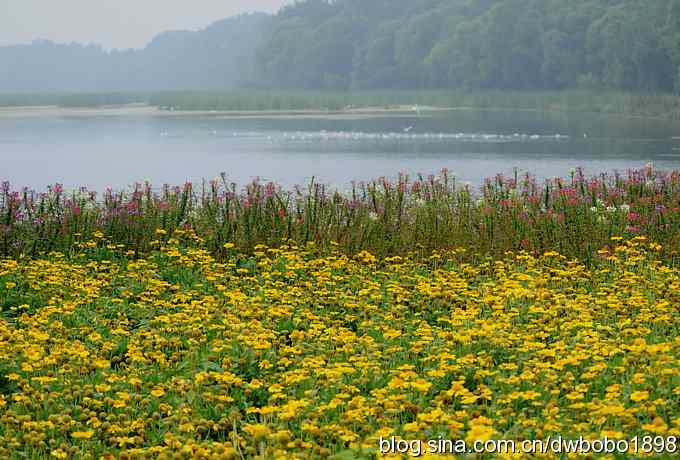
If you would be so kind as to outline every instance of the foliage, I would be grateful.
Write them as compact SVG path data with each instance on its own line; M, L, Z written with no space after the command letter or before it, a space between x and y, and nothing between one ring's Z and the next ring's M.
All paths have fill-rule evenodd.
M553 249L588 262L599 257L596 252L614 236L631 237L642 234L665 247L661 257L672 265L679 261L680 233L680 172L657 171L650 166L639 170L588 177L580 170L573 171L567 179L550 179L541 183L531 175L489 178L479 191L458 182L445 169L440 176L383 178L366 183L355 183L349 192L342 193L312 181L307 187L284 190L272 183L254 182L241 189L223 177L199 185L165 186L156 190L149 184L135 184L131 190L118 192L108 190L101 196L84 189L67 193L58 183L42 194L26 189L15 191L5 182L0 189L0 255L16 258L39 257L52 251L73 254L86 247L142 255L152 250L179 230L193 230L203 246L219 258L225 255L223 245L230 241L246 252L260 244L277 245L287 241L303 244L313 242L326 249L334 240L347 255L369 250L381 256L400 255L415 250L423 253L446 247L463 247L473 254L500 256L509 250L523 249L535 253Z
M571 89L588 81L605 88L644 91L671 91L678 83L680 6L677 0L583 0L567 2L559 0L337 0L305 0L285 7L274 19L257 53L258 75L270 87L321 89L419 88Z
M58 252L37 260L0 260L0 298L41 296L47 299L36 309L24 304L13 304L14 317L0 316L0 457L12 460L25 458L94 459L376 458L380 437L400 436L405 439L464 439L469 441L493 439L537 439L559 435L567 439L629 439L636 435L668 437L667 454L655 458L675 458L680 430L680 310L680 272L658 260L659 247L640 236L629 241L613 238L610 255L589 266L551 251L534 257L521 251L472 265L460 261L461 249L434 252L429 256L378 258L365 251L351 258L333 249L321 254L315 246L260 247L249 257L232 248L221 263L193 244L188 232L141 259L102 257L91 248L68 260ZM431 458L462 458L444 455Z
M0 48L0 88L4 91L121 91L247 88L339 91L377 89L450 89L549 90L584 88L669 93L680 87L680 0L303 0L287 5L277 15L255 14L229 18L196 32L178 31L161 33L145 49L106 51L97 46L61 45L45 41Z

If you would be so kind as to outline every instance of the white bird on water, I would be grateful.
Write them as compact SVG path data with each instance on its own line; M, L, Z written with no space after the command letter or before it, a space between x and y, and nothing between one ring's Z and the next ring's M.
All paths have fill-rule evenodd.
M403 130L405 133L409 133L413 128L413 126L409 126L405 128L403 128Z

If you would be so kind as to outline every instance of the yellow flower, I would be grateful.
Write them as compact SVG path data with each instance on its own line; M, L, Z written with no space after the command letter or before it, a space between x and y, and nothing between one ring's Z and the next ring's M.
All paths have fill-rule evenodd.
M96 392L102 393L107 392L111 390L111 386L107 384L99 384L95 385Z
M282 385L278 384L273 384L275 385L271 385L268 389L269 392L273 394L282 392L284 388Z
M418 392L423 393L427 393L432 386L433 385L429 382L421 379L411 383L412 388L416 389Z
M118 409L123 408L127 406L127 404L125 400L114 400L113 403L113 407Z
M223 248L229 250L234 248L237 246L233 243L227 243L223 245Z
M665 422L661 417L655 417L652 423L648 424L643 424L642 428L646 433L665 434L668 430L668 426Z
M403 425L403 430L406 432L412 433L419 432L421 428L421 425L417 422L412 422Z
M635 391L630 395L630 399L635 402L639 402L647 400L649 397L649 392L647 391Z
M162 388L159 387L154 389L149 393L153 396L158 398L164 395L165 394L165 390Z
M479 260L479 265L452 260L453 252L439 250L437 261L416 253L398 259L365 253L356 257L318 246L261 246L242 264L234 260L218 260L187 230L181 237L150 257L132 253L127 261L73 259L61 256L12 261L0 258L0 292L6 279L18 280L19 296L45 298L39 308L10 307L7 315L0 315L0 362L12 394L0 396L0 431L16 427L12 450L25 451L45 433L56 433L56 443L44 455L50 458L79 456L70 444L85 445L106 437L112 450L127 449L131 458L147 452L154 458L170 452L198 458L304 457L308 451L327 459L341 446L331 443L336 437L347 449L376 448L378 436L436 437L443 428L447 439L483 440L502 435L510 426L515 439L527 439L567 431L620 439L624 433L680 435L680 413L671 403L680 393L676 363L680 356L676 294L680 291L680 272L640 245L621 244L615 261L596 258L592 265L559 255L514 254ZM211 433L226 433L225 442L211 442ZM44 408L54 415L45 419L36 412ZM213 407L217 417L205 416L205 407ZM160 438L150 435L157 427L163 430Z
M266 425L262 424L247 424L243 426L243 430L256 440L261 440L267 437L271 432L271 431Z
M486 441L490 439L494 436L495 432L494 428L490 426L484 425L473 425L468 432L465 440L469 443L473 443L476 441Z
M89 439L93 437L94 433L94 431L76 431L78 432L73 432L72 431L71 436L76 439Z

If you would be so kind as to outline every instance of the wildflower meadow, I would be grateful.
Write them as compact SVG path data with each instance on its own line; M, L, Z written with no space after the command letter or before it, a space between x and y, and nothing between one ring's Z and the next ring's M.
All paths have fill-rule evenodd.
M366 249L378 256L402 255L415 250L423 256L436 249L467 248L471 256L503 256L506 251L525 250L537 254L554 249L566 256L592 261L603 247L610 247L610 238L645 236L662 245L662 258L672 264L680 262L680 171L660 171L649 165L642 169L588 176L580 169L571 171L567 177L541 181L528 174L490 177L480 188L460 182L446 169L437 175L411 177L407 175L351 184L348 190L338 190L313 181L286 191L272 182L254 181L241 188L224 175L204 183L156 187L150 183L136 183L127 190L98 192L83 189L67 191L58 183L41 192L25 188L14 189L9 182L0 183L0 256L14 258L36 258L56 250L68 256L106 238L108 251L117 249L135 257L149 253L178 230L192 230L210 252L219 259L225 257L224 244L234 243L243 251L251 251L258 244L276 246L286 243L304 244L312 242L327 250L334 241L349 256Z
M2 185L0 199L0 459L377 459L415 454L380 451L380 439L484 441L502 439L522 441L557 436L573 439L644 439L635 451L590 454L588 458L677 458L680 447L680 174L651 168L589 177L577 169L566 178L539 181L529 175L497 176L478 189L457 182L447 171L428 177L381 179L336 192L316 183L289 191L257 181L240 190L223 177L203 184L156 188L141 183L124 192L65 191L58 183L44 193ZM423 458L580 458L584 455L549 452L435 453Z

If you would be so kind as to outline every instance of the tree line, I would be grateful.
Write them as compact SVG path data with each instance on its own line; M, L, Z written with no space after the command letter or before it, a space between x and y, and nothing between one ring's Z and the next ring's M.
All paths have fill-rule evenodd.
M595 88L668 92L680 89L680 0L308 0L283 8L268 29L256 55L256 71L265 86L316 89L431 88L534 89Z
M203 30L194 32L167 32L157 36L145 49L106 51L94 45L60 45L41 40L27 45L0 48L0 91L115 91L255 88L259 89L346 90L403 89L426 90L435 89L556 90L569 88L659 92L680 92L680 0L302 0L283 8L275 15L244 15L220 21Z

